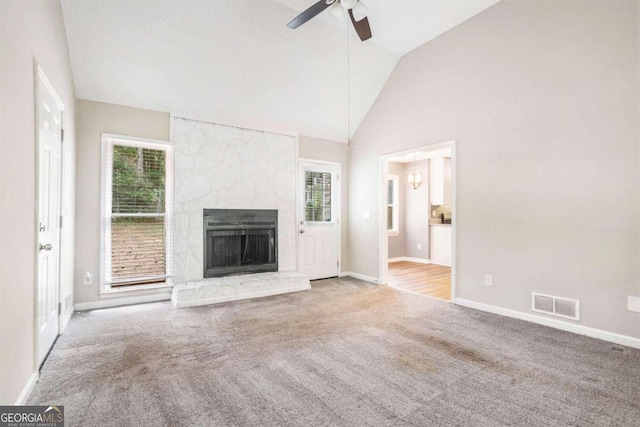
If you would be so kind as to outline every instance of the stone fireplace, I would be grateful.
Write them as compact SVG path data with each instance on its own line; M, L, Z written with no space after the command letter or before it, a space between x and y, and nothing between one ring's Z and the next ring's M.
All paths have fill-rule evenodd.
M246 209L204 209L204 269L203 274L204 278L250 273L273 272L278 271L277 228L278 210Z
M173 140L175 152L174 255L175 283L201 280L209 277L204 268L207 261L204 257L206 240L203 236L203 214L205 210L232 210L277 211L275 243L277 250L277 268L271 271L289 272L297 270L296 183L297 140L293 137L183 119L173 117ZM222 274L211 272L213 276L221 277L229 273L220 270ZM224 239L220 238L216 243L225 246ZM245 262L250 254L243 251Z
M172 122L172 139L175 149L174 243L173 262L175 269L175 283L172 300L176 307L185 307L273 295L310 289L309 278L297 272L296 182L297 140L293 137L173 117Z

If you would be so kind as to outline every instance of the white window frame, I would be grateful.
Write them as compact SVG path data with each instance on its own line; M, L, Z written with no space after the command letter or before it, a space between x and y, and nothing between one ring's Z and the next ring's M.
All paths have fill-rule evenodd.
M399 191L399 175L388 175L388 181L392 181L393 181L394 197L393 204L387 204L387 208L392 206L393 215L393 219L392 228L387 230L389 236L397 236L400 234L399 223L399 217L400 213L399 200L400 196ZM387 203L388 201L388 193L387 196ZM388 182L387 183L387 189L388 187Z
M112 294L117 294L152 290L156 289L169 288L173 286L173 236L174 232L173 217L173 145L167 141L156 140L109 134L101 134L101 151L102 155L101 172L101 211L100 254L100 295L105 296ZM165 252L166 268L165 281L161 283L146 284L112 287L107 278L107 272L110 268L111 241L112 197L112 183L113 149L114 145L134 147L165 151L165 211L164 215L166 232L165 239ZM142 217L146 214L137 214Z

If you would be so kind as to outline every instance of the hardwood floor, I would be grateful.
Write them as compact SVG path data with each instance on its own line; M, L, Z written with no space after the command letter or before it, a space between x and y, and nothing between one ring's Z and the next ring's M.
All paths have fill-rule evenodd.
M451 292L451 268L432 264L423 264L405 261L389 263L388 278L388 285L400 289L430 296L446 300L450 300Z

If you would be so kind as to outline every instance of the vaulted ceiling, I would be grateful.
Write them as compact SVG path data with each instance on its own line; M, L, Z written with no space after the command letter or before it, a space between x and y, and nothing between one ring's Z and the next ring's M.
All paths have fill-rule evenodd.
M280 133L305 135L345 142L355 131L374 101L401 56L494 4L499 0L366 0L374 38L361 43L351 28L347 37L347 17L336 20L326 12L296 30L287 29L286 24L316 0L104 0L100 1L62 0L76 88L78 98L174 113L179 116Z

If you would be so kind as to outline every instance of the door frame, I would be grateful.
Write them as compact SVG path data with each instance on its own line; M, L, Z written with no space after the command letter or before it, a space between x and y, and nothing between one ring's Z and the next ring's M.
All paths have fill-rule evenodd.
M341 232L342 222L342 193L341 189L342 185L342 180L341 163L337 162L319 160L304 158L297 158L296 177L296 260L296 268L299 273L300 271L300 258L299 254L300 238L299 228L301 219L300 212L300 183L299 181L301 164L314 164L324 166L331 166L337 168L338 180L339 184L336 189L337 199L338 204L336 207L337 218L338 248L337 254L339 263L338 264L338 276L340 276L343 267L341 246L342 246Z
M41 83L51 94L61 112L61 129L64 130L64 121L65 107L54 87L37 61L34 61L34 81L35 135L35 209L34 230L38 230L39 209L40 195L39 183L40 173L40 159L39 152L40 134L39 123L40 119L39 96ZM34 372L38 372L40 367L39 362L40 333L38 322L38 288L40 272L38 266L39 248L39 236L36 231L34 245L35 273L34 300ZM62 303L62 297L61 270L63 256L62 237L62 227L60 227L58 239L60 244L57 270L58 278L57 302L59 308ZM60 215L62 214L64 179L64 141L61 139L60 168L60 178L59 199ZM57 323L58 325L58 337L64 330L63 313L58 309Z
M449 140L447 141L439 142L407 149L401 151L385 154L380 156L379 165L379 172L380 182L379 193L381 196L379 200L379 226L378 230L379 238L379 283L383 284L387 284L388 278L388 240L387 225L386 198L387 187L386 182L389 175L388 170L389 158L414 153L418 151L432 151L445 148L451 148L452 155L451 159L452 169L452 253L451 276L451 292L450 303L454 303L456 296L458 274L457 273L457 167L456 156L457 158L456 140Z

